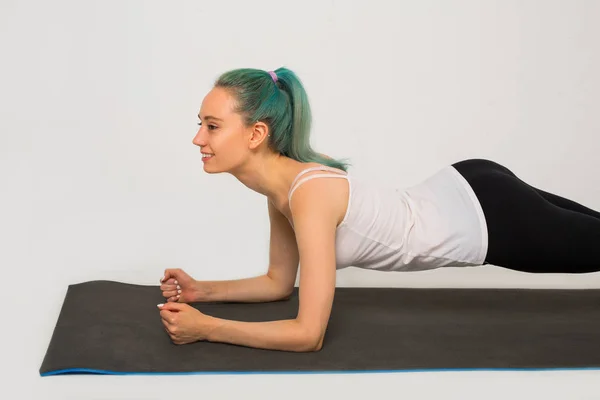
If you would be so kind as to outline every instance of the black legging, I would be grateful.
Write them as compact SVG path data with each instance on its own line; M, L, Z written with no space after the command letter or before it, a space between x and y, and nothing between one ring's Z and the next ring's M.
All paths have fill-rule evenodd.
M550 273L583 273L600 271L600 213L573 201L536 188L524 182L507 168L493 161L481 159L469 159L452 164L472 187L482 206L488 228L488 250L485 263L525 272Z

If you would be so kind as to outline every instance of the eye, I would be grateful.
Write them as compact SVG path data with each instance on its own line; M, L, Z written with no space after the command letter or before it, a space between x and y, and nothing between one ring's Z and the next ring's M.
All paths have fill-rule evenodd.
M211 130L213 130L217 128L217 126L213 125L208 125L208 129ZM197 125L202 126L202 122L198 122L200 123L197 123Z

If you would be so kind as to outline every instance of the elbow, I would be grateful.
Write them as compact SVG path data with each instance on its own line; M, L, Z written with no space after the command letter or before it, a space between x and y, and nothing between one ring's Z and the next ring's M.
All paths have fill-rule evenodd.
M295 288L292 284L292 286L286 287L282 289L279 293L277 297L277 300L284 301L289 300L294 294Z
M313 347L311 347L311 351L313 352L317 352L321 350L323 346L324 337L322 334L316 341Z
M283 301L285 301L290 300L293 294L293 287L292 290L287 290L278 296L278 300Z
M303 352L317 352L321 350L323 346L324 336L324 330L318 329L319 330L312 329L314 330L304 329L299 346L298 351Z

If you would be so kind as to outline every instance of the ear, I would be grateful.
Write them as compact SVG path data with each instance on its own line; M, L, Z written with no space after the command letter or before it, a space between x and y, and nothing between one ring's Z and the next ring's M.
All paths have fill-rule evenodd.
M250 149L255 149L260 146L262 142L268 141L268 137L270 136L270 133L268 125L261 121L256 121L250 129L249 143Z

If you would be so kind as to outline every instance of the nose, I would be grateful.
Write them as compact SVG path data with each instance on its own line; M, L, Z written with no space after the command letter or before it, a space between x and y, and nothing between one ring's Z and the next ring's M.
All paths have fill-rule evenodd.
M204 147L206 144L206 135L203 134L203 131L201 126L198 130L198 131L194 137L192 143L200 147Z

